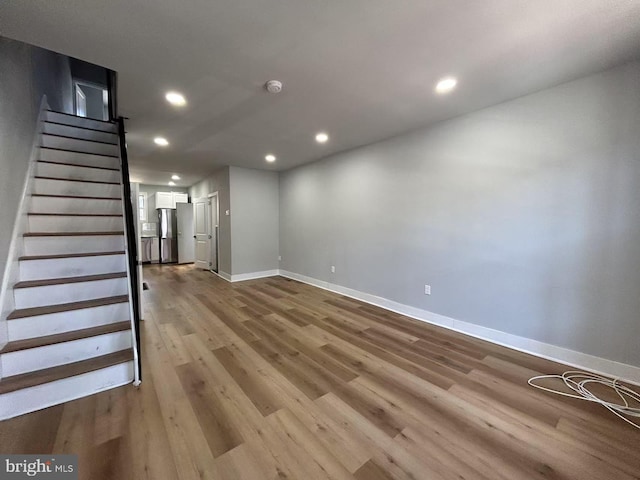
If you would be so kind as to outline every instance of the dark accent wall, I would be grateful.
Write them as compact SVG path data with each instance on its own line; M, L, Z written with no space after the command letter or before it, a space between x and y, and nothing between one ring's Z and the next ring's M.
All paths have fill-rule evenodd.
M68 57L59 54L6 38L0 36L0 226L0 275L3 283L13 230L29 166L29 162L37 130L37 119L42 98L45 94L52 109L68 113L72 113L72 83Z

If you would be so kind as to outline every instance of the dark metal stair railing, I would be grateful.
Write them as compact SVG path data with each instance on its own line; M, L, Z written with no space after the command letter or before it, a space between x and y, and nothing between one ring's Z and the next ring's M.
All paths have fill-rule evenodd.
M137 240L135 226L136 218L134 214L131 192L127 149L126 142L125 118L117 114L117 72L108 69L107 81L108 85L108 107L110 120L117 124L118 131L123 191L123 199L126 241L127 247L127 258L129 274L135 342L135 363L136 376L134 384L138 384L142 377L141 369L140 312L140 297L138 271L138 263Z
M137 355L137 360L138 380L141 379L140 333L140 308L138 266L137 241L135 230L135 219L132 202L126 141L126 135L123 117L118 117L117 121L119 138L123 191L124 212L125 218L128 268L130 274L132 307L135 332L134 331Z

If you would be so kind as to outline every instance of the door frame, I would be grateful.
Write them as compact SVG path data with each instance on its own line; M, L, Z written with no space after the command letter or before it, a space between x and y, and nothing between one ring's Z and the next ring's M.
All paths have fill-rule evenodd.
M219 191L214 192L207 195L208 201L208 231L210 238L216 240L211 242L210 243L210 251L209 256L210 270L218 275L219 271L219 227L220 219L219 210L220 212L219 203ZM214 225L213 218L212 197L216 197L216 212L217 225ZM216 260L215 265L213 265L212 258L212 253L215 251Z
M86 95L79 84L75 82L74 86L73 105L74 110L74 114L81 117L86 118ZM84 110L83 115L80 115L79 110L80 105L79 98L80 96L83 100L84 106L83 105Z

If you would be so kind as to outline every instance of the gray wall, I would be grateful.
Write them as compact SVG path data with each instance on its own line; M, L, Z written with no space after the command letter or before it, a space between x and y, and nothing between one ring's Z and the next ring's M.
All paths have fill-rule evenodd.
M19 42L0 37L0 211L0 262L0 275L4 275L12 232L27 174L32 146L35 138L37 117L42 97L46 93L51 108L70 113L72 109L72 87L68 59L64 56Z
M232 244L232 275L278 269L279 239L279 182L277 173L259 170L234 167L230 167L231 240Z
M49 107L53 110L68 113L73 113L73 86L70 68L70 61L69 57L44 49L32 46L28 46L31 51L32 61L32 76L33 80L32 89L34 96L36 110L39 106L42 95L47 95Z
M283 173L280 180L280 249L283 269L366 292L457 319L625 363L640 365L640 156L640 64L632 63L446 122L431 128L348 152ZM424 284L432 285L432 296L424 296ZM336 274L330 274L330 265L336 265Z
M219 222L219 271L230 275L232 271L231 236L231 227L230 216L225 215L225 211L230 209L229 167L225 167L217 171L207 178L189 188L189 193L192 200L205 197L211 193L218 192L219 202L219 211L220 215Z

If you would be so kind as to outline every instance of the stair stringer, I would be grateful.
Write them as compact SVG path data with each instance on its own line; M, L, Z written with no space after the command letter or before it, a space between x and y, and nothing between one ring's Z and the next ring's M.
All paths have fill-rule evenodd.
M40 152L41 138L44 127L44 120L49 107L46 95L43 95L40 104L39 111L34 131L33 140L27 173L24 180L21 198L12 229L12 235L0 292L0 349L5 346L8 341L8 330L7 317L15 308L13 293L13 287L19 280L20 269L18 260L24 251L24 241L23 234L28 231L28 213L30 201L30 195L33 190L34 179L38 157ZM0 364L0 380L3 376L2 368Z

